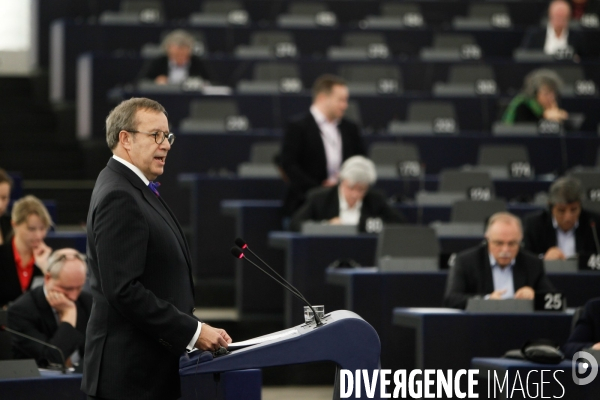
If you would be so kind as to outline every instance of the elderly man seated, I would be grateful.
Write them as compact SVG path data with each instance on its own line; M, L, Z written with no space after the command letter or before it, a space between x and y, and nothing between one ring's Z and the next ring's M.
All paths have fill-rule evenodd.
M506 212L500 212L491 216L488 222L485 235L485 243L474 248L466 250L457 256L454 264L449 273L444 302L446 306L456 308L465 308L469 298L483 298L493 300L513 298L530 300L534 298L535 292L553 292L554 288L545 273L542 260L527 251L520 250L520 246L523 236L521 223L518 217Z
M318 188L309 193L307 201L293 216L290 229L299 231L304 221L324 221L331 224L358 225L360 229L364 231L367 218L378 218L385 223L404 223L404 217L390 206L383 195L371 188L376 180L376 170L372 161L362 156L353 156L346 160L342 165L340 173L340 183L332 187Z
M66 359L67 366L75 366L81 362L83 355L86 331L92 305L92 295L86 292L82 292L86 279L87 267L84 256L74 249L65 248L55 251L48 260L48 268L44 276L44 284L26 293L16 300L8 309L8 327L15 330L56 346L61 349ZM13 336L13 355L15 359L28 358L34 358L40 367L45 367L51 364L58 364L62 362L60 354L55 350L19 336Z

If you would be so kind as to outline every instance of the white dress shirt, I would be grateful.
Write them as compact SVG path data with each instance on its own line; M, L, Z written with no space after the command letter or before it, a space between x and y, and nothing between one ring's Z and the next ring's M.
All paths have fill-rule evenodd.
M339 212L339 217L343 225L358 225L361 216L362 200L355 203L354 207L350 207L347 202L341 191L341 187L338 188L339 203L340 207Z
M321 136L324 146L327 162L328 179L333 179L337 180L342 162L342 139L338 128L339 120L329 121L324 114L314 105L310 107L310 111L314 118L320 130Z
M113 154L113 158L127 167L131 170L143 181L147 187L150 181L146 178L139 168L127 161ZM201 327L202 323L198 321L198 326L196 332L186 348L189 352L195 349L194 346L201 332Z
M515 262L514 258L509 265L503 268L499 265L491 253L489 255L490 265L492 269L492 273L494 286L494 291L502 290L506 290L504 294L500 297L503 299L509 299L514 297L515 289L514 291L513 268ZM485 298L489 298L489 294Z
M180 84L184 82L189 76L189 61L187 64L180 66L173 62L169 60L169 67L168 84Z
M547 27L546 39L544 47L544 53L551 55L555 54L558 50L566 50L568 47L568 38L569 32L567 28L563 30L560 36L557 36L553 27L549 23Z
M557 246L562 252L566 258L572 257L576 255L576 246L575 231L579 225L578 221L572 229L566 232L559 228L556 220L552 217L552 221L555 231L556 229Z

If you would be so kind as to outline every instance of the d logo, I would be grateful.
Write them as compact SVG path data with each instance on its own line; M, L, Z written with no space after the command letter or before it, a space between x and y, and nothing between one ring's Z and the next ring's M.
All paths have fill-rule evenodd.
M572 375L574 383L578 385L586 385L590 383L595 379L598 374L598 364L595 358L591 354L581 351L574 354L572 361ZM580 377L585 375L590 374L586 377ZM582 359L586 361L578 361Z

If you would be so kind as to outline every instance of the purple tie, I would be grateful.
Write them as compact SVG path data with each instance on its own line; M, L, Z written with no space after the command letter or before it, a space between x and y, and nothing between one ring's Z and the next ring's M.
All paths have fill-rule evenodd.
M148 186L156 196L160 197L160 195L158 191L158 187L160 187L160 182L156 182L150 181L148 185Z

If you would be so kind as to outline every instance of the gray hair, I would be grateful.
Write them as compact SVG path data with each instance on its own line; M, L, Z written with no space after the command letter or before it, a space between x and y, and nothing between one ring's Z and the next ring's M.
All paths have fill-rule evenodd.
M353 184L356 183L362 183L370 185L374 184L377 179L376 169L374 163L368 158L361 156L354 156L349 158L342 164L340 174L340 179L345 180Z
M528 74L525 78L523 91L528 97L535 98L538 92L542 86L547 86L558 95L563 85L563 82L559 75L554 71L549 69L536 69Z
M549 204L552 206L558 204L567 204L582 201L582 189L580 181L578 179L571 177L561 177L552 184L549 191Z
M164 113L167 117L167 113L162 105L155 101L147 98L131 98L131 99L123 101L110 112L106 120L106 140L108 145L111 150L115 149L119 141L119 134L122 130L131 131L136 130L138 122L136 120L136 114L138 110L150 110Z
M518 227L522 236L523 232L522 224L520 218L513 214L512 213L503 211L504 212L499 212L495 213L491 216L489 218L487 222L485 233L486 236L493 225L498 222L511 223L515 223Z
M54 279L58 279L61 272L66 262L67 261L73 259L68 257L71 255L80 260L84 266L84 269L87 273L87 269L86 256L74 249L68 248L64 248L55 251L49 256L48 261L48 268L46 272Z
M162 42L162 46L165 51L172 45L184 47L194 48L196 41L193 35L186 31L182 29L178 29L171 32L165 36Z

